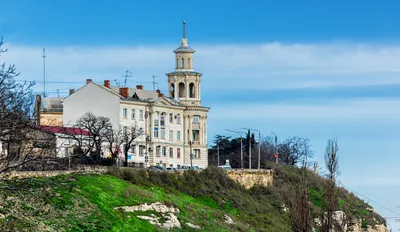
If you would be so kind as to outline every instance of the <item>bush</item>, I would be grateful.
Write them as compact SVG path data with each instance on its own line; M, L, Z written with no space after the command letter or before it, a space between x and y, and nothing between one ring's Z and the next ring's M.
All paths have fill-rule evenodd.
M149 185L148 178L148 174L146 169L140 168L122 167L114 166L109 169L109 174L110 174L117 177L138 185Z

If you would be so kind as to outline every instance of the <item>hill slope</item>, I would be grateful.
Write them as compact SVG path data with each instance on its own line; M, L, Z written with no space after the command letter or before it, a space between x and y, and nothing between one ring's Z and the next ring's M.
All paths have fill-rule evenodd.
M165 230L151 224L146 220L138 218L158 218L159 223L164 223L169 220L164 212L157 212L153 208L145 211L125 212L115 207L139 205L146 203L160 202L167 207L177 209L174 214L180 222L181 227L172 229L176 231L199 231L191 227L198 226L203 231L292 231L289 213L282 206L285 200L280 196L281 186L285 183L289 183L297 178L297 169L292 167L282 167L275 170L277 187L254 187L248 191L227 177L221 170L210 168L199 173L190 171L183 174L175 174L159 172L148 173L144 170L136 169L121 169L115 168L111 170L111 175L69 175L46 178L27 179L15 181L0 181L0 231L144 231L161 231ZM349 194L342 197L341 206L371 224L376 222L383 223L383 219L372 213L364 212L366 204ZM312 216L317 216L321 213L320 206L323 202L318 177L314 176L315 183L309 187L314 207ZM229 222L228 218L233 219L233 224Z

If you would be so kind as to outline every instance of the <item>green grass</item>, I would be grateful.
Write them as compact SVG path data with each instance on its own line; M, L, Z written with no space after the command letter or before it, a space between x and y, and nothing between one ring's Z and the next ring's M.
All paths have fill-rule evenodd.
M155 172L148 175L146 171L126 168L112 170L113 175L77 175L73 174L48 178L37 178L14 181L0 181L0 186L5 190L0 192L0 199L5 199L0 209L0 213L8 216L4 219L0 219L0 231L144 231L163 231L144 220L138 219L138 215L161 215L153 211L126 213L114 208L121 206L131 206L146 203L159 202L179 208L180 212L177 216L182 225L181 229L176 228L171 231L194 231L185 224L188 223L199 225L203 231L270 231L279 232L291 231L290 213L282 211L282 206L285 201L285 187L292 186L300 181L299 170L293 167L284 166L275 168L274 187L268 187L255 186L251 189L247 190L227 177L222 170L210 168L200 172L188 171L181 175L168 173ZM364 224L373 225L373 218L383 222L380 216L365 210L368 205L351 194L343 190L339 190L338 207L351 216L361 218ZM313 218L321 215L325 206L324 193L324 187L322 178L309 173L307 177L310 199L313 205ZM236 224L228 226L223 220L224 215L230 216Z

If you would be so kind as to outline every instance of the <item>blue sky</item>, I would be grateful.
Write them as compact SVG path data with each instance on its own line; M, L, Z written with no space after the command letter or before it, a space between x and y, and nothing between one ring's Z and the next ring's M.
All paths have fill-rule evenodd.
M341 174L340 182L375 201L370 203L384 216L399 216L381 207L376 202L400 214L400 182L398 165L400 161L400 53L400 3L396 1L252 1L127 1L74 1L26 0L0 1L2 12L0 19L0 36L4 37L9 52L1 57L0 61L14 62L21 73L20 80L37 80L35 91L42 92L42 65L41 52L44 46L47 51L47 77L49 82L69 82L65 83L49 83L46 87L52 96L56 96L56 89L64 96L69 88L80 88L88 77L99 83L106 79L122 81L126 68L134 75L128 81L129 85L144 84L146 89L151 89L151 75L157 75L158 87L166 93L166 78L164 74L174 70L174 49L179 46L182 33L181 21L187 20L189 44L196 50L194 63L196 71L203 73L202 84L202 103L212 108L209 115L208 136L210 141L215 134L226 134L225 128L236 129L243 127L257 128L267 137L272 130L282 140L290 136L302 136L310 138L316 154L315 160L323 167L324 148L328 139L338 136ZM389 221L393 228L400 228L400 223Z

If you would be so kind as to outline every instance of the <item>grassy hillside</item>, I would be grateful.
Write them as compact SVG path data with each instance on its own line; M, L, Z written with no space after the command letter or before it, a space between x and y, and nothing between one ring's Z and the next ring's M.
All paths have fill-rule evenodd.
M143 215L156 214L156 212L138 212L128 213L113 209L119 206L129 206L150 203L159 202L178 207L180 211L177 216L182 225L182 229L174 231L195 231L185 224L190 223L200 226L203 231L291 231L289 213L285 211L283 207L284 199L281 195L283 185L296 181L298 169L291 167L277 167L275 173L276 187L257 187L247 190L228 178L221 170L210 168L199 173L190 171L186 172L182 175L169 173L155 172L148 174L145 170L135 169L111 169L111 175L69 175L47 178L39 178L14 181L0 181L0 231L156 231L163 231L144 220L138 218L137 215ZM371 218L381 218L365 211L366 204L346 192L340 195L341 208L350 212L355 216L364 218L367 223L376 223ZM324 203L322 183L318 176L309 175L316 180L310 182L310 193L314 207L313 214L318 216ZM230 216L236 224L230 225L223 221L224 215Z

